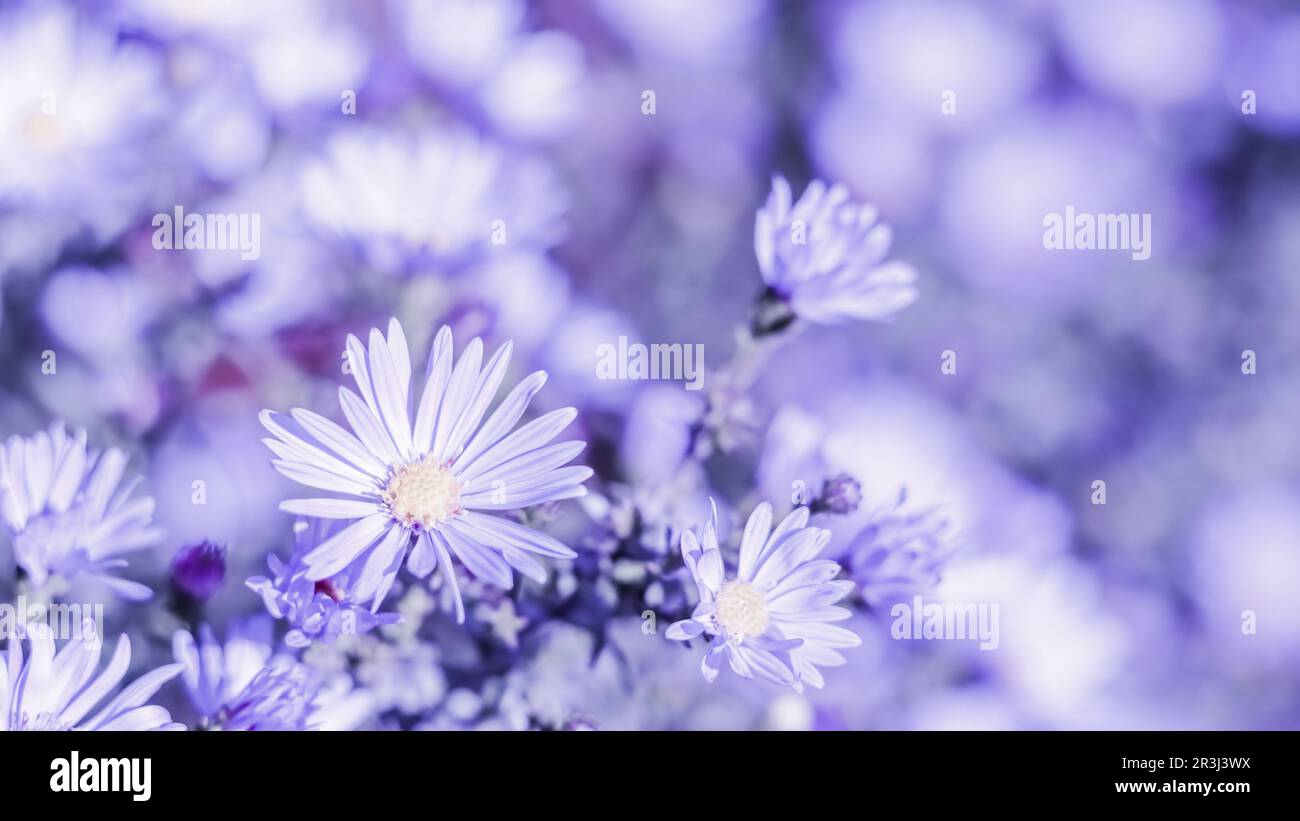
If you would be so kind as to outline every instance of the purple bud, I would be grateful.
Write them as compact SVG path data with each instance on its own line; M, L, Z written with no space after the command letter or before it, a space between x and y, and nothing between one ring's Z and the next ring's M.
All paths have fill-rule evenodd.
M171 583L174 590L196 601L202 602L207 600L224 584L226 568L226 548L205 541L198 544L185 547L178 551L171 564Z
M811 502L810 509L814 512L822 512L843 515L856 511L862 502L861 484L853 477L845 472L828 478L824 482L820 495Z

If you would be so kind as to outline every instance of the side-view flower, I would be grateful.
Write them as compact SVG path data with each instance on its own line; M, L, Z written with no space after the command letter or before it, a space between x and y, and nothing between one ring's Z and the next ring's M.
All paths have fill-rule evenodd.
M111 660L98 676L94 675L99 664L103 643L91 625L77 639L68 641L56 654L53 640L47 631L31 631L28 636L30 655L24 660L20 639L9 638L6 663L0 666L0 730L184 730L184 725L173 722L167 709L146 703L161 686L181 672L181 664L165 665L143 675L95 713L90 712L122 681L130 663L131 645L125 633L119 638Z
M453 365L451 329L443 326L433 342L420 395L411 389L411 357L401 325L393 319L386 338L377 328L370 332L368 351L354 335L347 340L347 359L361 395L340 387L340 402L352 432L308 410L294 409L288 418L265 410L260 419L274 437L263 440L278 458L271 462L281 474L305 485L338 494L343 497L285 500L280 509L300 516L357 520L304 555L304 577L313 581L326 580L365 557L351 586L353 601L380 606L404 560L415 577L424 578L439 567L454 596L457 619L464 622L465 610L452 562L455 555L475 577L505 590L513 586L512 569L543 582L546 568L532 555L572 559L576 554L557 540L495 513L584 495L591 468L566 465L586 447L583 441L550 442L577 416L573 407L553 411L514 429L547 375L535 371L516 386L484 422L510 361L511 345L508 341L483 366L483 344L475 337Z
M882 320L913 303L917 295L915 270L905 262L885 261L892 243L892 228L879 221L875 207L853 202L844 184L828 186L819 179L810 183L798 201L794 203L790 186L783 176L775 176L768 202L755 214L755 250L762 276L771 294L788 305L795 315L812 323L835 324L849 319Z
M219 644L207 624L200 625L198 640L186 630L178 630L173 637L173 655L183 670L182 678L187 696L206 727L227 730L300 730L312 728L311 716L315 709L315 691L300 664L289 659L272 659L270 623L262 616L234 625L225 644Z
M711 639L701 669L708 682L716 680L724 656L736 673L745 678L759 677L802 693L805 683L820 689L825 682L818 666L840 666L846 662L838 650L861 644L858 635L831 623L849 618L852 612L835 604L851 592L853 582L835 579L842 568L834 561L816 558L828 542L830 531L808 526L809 510L803 506L792 511L772 530L773 509L766 501L753 510L742 534L738 571L728 579L719 543L716 508L698 537L692 529L682 533L681 554L698 588L700 601L691 618L671 624L665 635L672 640L687 640L703 635Z
M120 485L128 457L115 447L99 452L87 449L85 430L69 435L61 422L29 438L11 436L0 449L0 513L12 534L16 561L38 588L54 577L67 581L79 575L104 583L120 596L132 600L146 600L153 594L148 586L116 577L115 573L128 565L120 555L156 544L161 534L152 524L154 500L147 496L132 496L139 479Z

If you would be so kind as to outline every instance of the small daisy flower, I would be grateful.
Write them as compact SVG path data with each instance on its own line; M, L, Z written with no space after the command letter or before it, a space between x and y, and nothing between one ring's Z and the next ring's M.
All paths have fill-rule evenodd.
M577 416L573 407L552 411L516 429L530 401L545 382L546 372L536 371L517 385L489 416L487 411L504 378L512 347L508 342L483 365L483 343L476 337L454 364L451 331L443 326L432 345L421 392L412 391L409 349L399 322L391 320L386 339L377 328L371 331L368 351L354 335L348 338L347 358L362 396L341 387L340 402L353 433L310 411L295 408L288 418L264 410L261 422L276 438L263 440L279 458L271 462L286 478L345 497L283 501L281 509L295 515L355 521L304 555L306 579L324 581L365 557L352 585L352 599L379 607L402 563L419 579L438 569L453 592L457 620L464 622L464 607L452 561L454 555L478 579L505 590L513 587L513 569L539 581L546 580L546 568L533 557L572 558L577 554L553 538L497 514L543 503L582 496L591 468L566 465L584 449L584 441L551 442Z
M904 263L885 260L892 242L892 229L879 221L875 207L852 202L847 188L839 183L830 187L818 179L812 182L795 204L788 181L776 175L768 202L757 212L755 226L755 253L770 296L801 318L817 324L835 324L851 319L884 319L909 305L916 297L914 268Z
M852 581L834 581L841 568L835 561L815 559L828 542L830 531L808 526L809 509L797 507L772 530L773 510L767 502L759 505L750 516L742 537L738 572L729 580L718 543L716 507L698 539L691 529L682 534L681 549L685 563L697 585L700 601L691 618L671 624L665 635L672 640L688 640L704 634L712 640L701 665L704 676L710 683L716 679L724 656L737 675L747 678L759 677L802 693L804 683L820 688L825 683L817 666L840 666L846 662L837 650L861 644L857 635L831 623L847 619L851 611L834 605L852 590Z
M188 631L179 630L173 636L173 651L178 667L183 668L182 680L191 703L207 728L229 730L301 730L314 728L312 718L315 708L315 688L302 665L288 658L272 658L270 622L263 617L238 623L231 629L227 642L221 645L206 624L200 625L198 642Z
M401 617L394 613L379 614L357 604L353 598L354 582L365 568L361 558L329 579L313 581L306 576L305 555L344 527L339 520L299 520L295 523L295 549L287 564L274 555L267 556L271 577L256 576L248 579L246 585L261 596L267 610L274 618L286 620L291 627L284 640L290 647L303 647L315 640L330 644L343 635L362 635L380 626L401 622Z
M152 592L147 586L117 578L115 573L128 565L121 555L153 545L160 539L160 531L151 525L155 501L149 496L132 496L139 479L120 484L128 457L113 447L102 452L87 449L84 429L68 436L62 423L28 438L13 436L0 448L0 516L9 527L13 540L16 561L38 588L53 576L66 581L78 576L98 580L129 601L150 599Z
M88 624L79 637L69 640L56 654L54 641L48 628L28 632L30 656L24 661L20 640L9 638L6 664L0 664L0 730L184 730L184 725L173 722L166 708L145 704L162 685L180 673L183 665L173 664L160 667L142 676L97 711L92 713L122 680L130 664L131 646L125 633L120 637L109 664L96 676L103 644L93 624Z

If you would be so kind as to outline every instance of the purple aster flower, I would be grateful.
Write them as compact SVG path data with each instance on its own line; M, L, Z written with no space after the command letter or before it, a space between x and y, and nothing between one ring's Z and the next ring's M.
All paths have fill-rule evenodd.
M907 510L907 494L904 488L893 504L871 513L868 522L853 539L848 550L846 563L864 601L873 608L930 590L939 580L942 570L952 556L955 549L948 521L936 508Z
M9 638L7 664L0 665L0 730L184 730L184 725L173 722L166 708L145 704L161 686L179 673L183 667L177 663L160 667L142 676L96 712L91 713L122 680L130 664L131 646L125 633L119 639L112 657L105 669L96 676L103 643L91 624L78 638L68 641L56 654L54 641L48 629L28 631L30 656L24 661L20 640Z
M38 588L53 576L65 580L78 576L92 578L109 586L114 592L130 600L150 599L152 592L147 586L118 578L112 574L128 565L120 555L150 546L159 539L159 531L151 525L155 500L146 496L132 497L138 478L119 487L128 456L113 447L102 452L87 451L85 430L69 436L60 422L28 439L12 435L0 450L0 514L13 535L16 561Z
M315 640L330 644L342 635L361 635L383 625L401 622L401 617L394 613L378 614L355 603L352 597L355 581L364 569L364 562L359 559L330 578L315 580L308 579L304 556L343 528L338 520L300 520L295 523L295 550L287 564L274 555L267 557L272 577L255 576L246 581L247 586L262 597L266 609L274 617L284 619L292 626L284 639L291 647L303 647ZM381 597L375 596L376 608Z
M205 541L200 543L182 548L174 557L171 566L171 582L173 589L198 602L207 601L224 584L226 568L226 548Z
M755 250L763 279L772 295L800 318L819 324L834 324L850 319L885 319L916 299L915 270L905 263L884 261L892 242L892 229L879 221L875 207L852 202L848 189L839 183L830 187L818 179L812 182L795 204L788 181L776 175L768 202L757 212L755 226Z
M513 586L512 568L544 583L547 570L532 555L572 559L576 554L557 540L495 513L584 495L591 468L566 465L586 447L584 441L550 443L577 415L573 407L552 411L514 430L532 398L545 382L546 372L536 371L517 385L485 421L485 415L504 378L512 347L508 342L482 366L483 344L476 337L454 365L451 332L444 326L435 338L426 368L425 384L412 415L411 364L405 335L396 319L390 322L387 340L377 328L371 331L368 352L354 335L348 337L347 358L362 395L340 388L342 409L354 433L310 411L295 408L288 419L264 410L261 422L277 438L263 440L279 458L271 463L287 478L347 497L299 499L282 502L281 509L298 515L356 521L304 555L306 579L326 580L363 558L351 592L355 602L382 601L409 549L408 570L422 579L438 568L453 593L458 620L464 622L464 607L450 557L456 556L477 579L507 590Z
M310 721L315 708L315 689L302 665L290 659L273 659L270 638L270 622L262 618L239 623L232 627L226 645L218 643L209 627L200 624L198 642L188 631L179 630L173 636L173 650L189 699L207 727L228 730L301 730L311 728Z
M849 593L854 583L834 580L841 568L835 561L815 559L828 542L830 531L808 526L809 509L797 507L772 530L773 508L765 501L751 513L742 536L738 573L728 580L718 543L716 509L699 538L690 529L682 534L681 553L698 587L700 601L691 618L671 624L665 635L672 640L686 640L705 634L712 640L700 668L710 683L716 678L724 655L735 672L745 678L759 677L802 693L804 683L820 688L825 683L817 666L841 666L846 661L836 650L860 644L860 638L850 631L830 623L850 618L850 610L833 605Z

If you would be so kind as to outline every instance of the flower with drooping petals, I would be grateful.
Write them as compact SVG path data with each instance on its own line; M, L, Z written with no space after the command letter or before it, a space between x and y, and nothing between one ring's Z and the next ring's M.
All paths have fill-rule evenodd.
M234 624L224 646L217 641L207 624L200 625L198 642L188 631L180 630L173 635L173 654L183 672L182 678L189 699L207 727L226 730L302 730L311 728L311 717L316 708L314 701L315 691L303 667L292 659L272 657L270 622L263 616Z
M172 664L160 667L142 676L96 712L92 713L124 677L130 663L131 645L125 633L120 637L108 665L96 676L103 644L92 622L57 652L49 629L32 630L27 634L31 654L24 660L20 640L10 637L6 664L0 664L0 730L184 730L184 726L173 721L166 708L145 704L161 686L181 672L182 665Z
M387 336L372 328L368 351L354 335L347 340L347 358L362 395L341 387L339 400L353 433L311 411L295 408L288 418L264 410L261 422L276 438L263 440L278 458L271 463L289 479L345 497L296 499L281 503L281 510L303 516L355 521L304 555L306 579L324 581L365 557L351 587L354 601L381 603L404 560L413 574L421 579L439 568L453 595L458 620L464 622L464 607L451 557L456 556L476 578L503 589L513 587L512 568L543 582L547 570L533 556L572 558L577 554L555 539L495 513L584 495L591 468L566 465L586 447L584 441L551 442L577 416L573 407L552 411L516 429L518 422L547 377L541 370L525 377L488 416L487 412L504 378L512 347L508 341L483 365L483 344L476 337L454 364L450 328L442 327L433 343L421 392L412 391L409 349L400 323L391 320Z
M101 452L87 449L84 429L69 436L60 422L28 439L13 435L0 449L0 515L13 533L15 560L38 588L53 576L67 581L77 576L92 578L109 586L115 593L133 601L151 598L152 591L145 585L118 578L114 573L128 565L120 555L156 544L161 533L151 525L155 500L146 496L132 497L138 479L119 487L128 457L113 447Z
M746 679L756 676L801 692L805 683L820 689L825 682L817 666L839 666L846 662L837 650L860 644L860 638L848 630L831 623L849 618L851 611L834 605L852 590L851 581L835 581L841 567L834 561L816 558L829 540L830 531L808 526L809 509L797 507L772 530L773 510L765 501L750 515L742 537L738 573L728 579L718 542L716 507L698 539L691 529L682 533L681 553L698 587L700 601L691 618L671 624L666 634L669 639L686 640L705 634L712 640L701 666L706 680L715 680L724 656L734 671Z
M757 212L755 226L755 253L770 296L787 306L796 316L817 324L835 324L850 319L885 319L910 304L916 297L914 269L903 262L885 260L892 242L892 229L879 221L876 208L851 201L849 190L839 183L829 187L818 179L809 184L796 204L787 180L776 175L768 202Z

